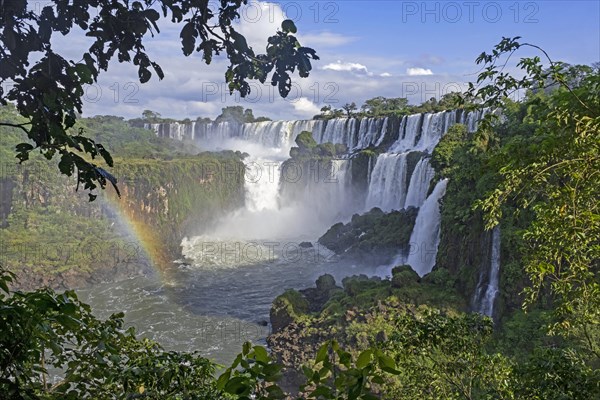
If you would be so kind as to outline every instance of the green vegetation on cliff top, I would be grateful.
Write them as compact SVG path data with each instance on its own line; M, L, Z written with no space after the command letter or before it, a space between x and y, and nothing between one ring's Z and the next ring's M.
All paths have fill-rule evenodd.
M0 242L2 246L2 265L19 273L26 288L45 283L58 288L73 284L78 286L84 283L75 275L82 275L86 279L99 270L109 270L118 265L138 264L147 265L149 261L136 237L131 235L123 224L121 212L134 221L145 224L160 232L167 251L177 248L183 234L195 224L201 227L211 222L215 215L241 205L243 201L243 165L240 153L230 152L215 153L199 152L190 153L190 146L170 139L157 137L152 131L134 127L119 117L99 116L79 120L76 125L84 128L86 135L106 143L118 163L113 172L121 186L122 198L118 199L111 188L95 202L89 202L84 193L77 191L76 179L63 177L56 168L56 162L37 155L20 166L14 156L14 145L24 140L20 130L0 126L0 151L3 156L0 174L2 194L0 205ZM9 105L0 108L0 120L15 123L21 121L15 109ZM106 196L114 198L112 204L107 201Z

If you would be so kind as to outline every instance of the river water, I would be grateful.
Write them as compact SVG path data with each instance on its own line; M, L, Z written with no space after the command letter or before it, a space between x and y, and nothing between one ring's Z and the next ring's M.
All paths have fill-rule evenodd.
M156 274L152 276L142 276L116 283L98 285L80 292L80 298L91 305L98 316L107 317L114 312L124 311L127 325L136 327L140 335L156 340L169 350L187 351L198 350L206 357L225 364L229 363L240 350L242 343L247 340L263 344L270 328L264 325L269 319L269 309L274 297L289 288L300 288L310 286L319 275L328 269L312 261L313 256L306 255L300 260L287 259L280 260L274 259L252 264L222 267L209 263L205 265L180 265L170 271L167 283ZM238 244L231 242L224 245L234 249ZM237 257L228 252L232 258Z
M186 262L176 262L151 276L142 276L117 283L98 285L80 292L81 299L91 305L98 316L106 317L115 312L124 311L127 325L136 327L140 335L156 340L169 350L187 351L198 350L206 357L222 364L229 364L241 350L241 345L247 340L263 344L271 329L268 324L270 307L275 297L290 288L298 289L313 286L316 279L324 273L331 273L340 282L343 277L361 272L355 268L337 266L332 253L315 242L340 215L328 216L329 210L338 208L339 204L331 204L331 193L340 191L338 187L328 184L321 190L316 190L304 201L284 203L279 197L280 168L289 150L272 149L246 143L229 142L228 148L252 153L246 160L246 206L222 218L211 231L183 239L181 246ZM314 247L306 248L299 244L307 241L313 243Z

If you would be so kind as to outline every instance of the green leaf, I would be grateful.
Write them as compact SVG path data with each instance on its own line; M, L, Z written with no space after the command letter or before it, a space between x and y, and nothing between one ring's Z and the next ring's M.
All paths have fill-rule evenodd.
M250 342L245 342L243 345L242 350L242 354L245 356L247 356L249 353L252 346Z
M269 356L267 351L264 347L260 346L254 346L255 359L258 361L266 364L270 361Z
M244 395L248 395L250 392L250 388L246 382L246 378L237 376L231 379L225 384L224 390L228 393L240 396Z
M327 342L321 346L318 351L315 360L315 364L318 364L325 361L327 358L329 346L329 342Z
M380 354L378 357L378 361L381 368L385 367L391 369L395 369L396 365L395 366L395 361L389 356L384 354Z
M294 22L292 20L288 19L282 22L282 31L286 33L297 33L297 29Z
M231 376L231 369L227 369L222 375L221 374L217 380L217 388L221 390L223 390L225 387Z
M356 367L360 369L362 369L366 367L370 362L372 357L372 351L371 349L367 349L360 353L356 362Z

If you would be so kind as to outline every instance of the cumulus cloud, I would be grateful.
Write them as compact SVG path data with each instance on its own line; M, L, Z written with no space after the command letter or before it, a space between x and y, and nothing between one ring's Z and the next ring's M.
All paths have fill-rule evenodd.
M358 73L356 74L370 75L370 74L366 66L358 63L353 63L351 62L345 63L338 60L337 62L328 64L323 67L324 70L340 71Z
M265 51L268 38L276 33L277 29L281 27L281 24L287 17L279 4L256 1L251 1L240 9L240 20L235 25L236 30L244 36L251 47L257 52L261 53Z
M386 72L382 73L379 75L382 77L391 77L392 75L390 73Z
M408 68L406 72L408 76L418 76L429 75L433 75L433 71L432 73L431 69L419 68Z
M293 106L297 114L301 117L310 118L315 115L320 113L320 108L314 103L306 97L301 97L292 103Z

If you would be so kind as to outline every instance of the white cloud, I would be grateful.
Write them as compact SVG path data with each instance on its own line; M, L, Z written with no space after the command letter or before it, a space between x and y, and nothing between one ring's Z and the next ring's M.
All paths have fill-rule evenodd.
M432 69L418 68L408 68L407 70L407 74L410 76L416 76L429 75L433 75L433 72L430 70Z
M392 75L390 73L386 72L382 73L379 75L382 77L391 77Z
M358 63L344 63L338 60L336 63L332 63L328 64L323 67L324 70L341 71L353 72L354 73L366 75L370 75L370 74L366 66Z
M256 53L264 53L268 38L276 33L277 29L281 27L281 23L287 18L279 4L256 1L251 1L240 9L240 21L235 24L235 29L244 36L250 46Z
M318 33L299 34L298 36L300 43L304 46L315 48L332 47L340 46L346 44L350 43L359 39L355 37L345 36L340 34L329 32L320 32Z
M311 118L315 115L320 113L320 108L314 103L306 97L302 97L291 103L293 106L296 112L300 116L307 118Z

